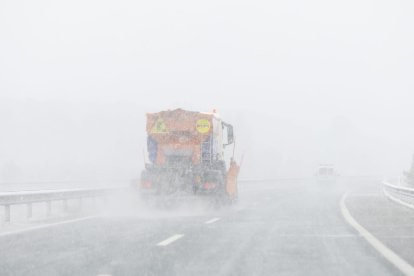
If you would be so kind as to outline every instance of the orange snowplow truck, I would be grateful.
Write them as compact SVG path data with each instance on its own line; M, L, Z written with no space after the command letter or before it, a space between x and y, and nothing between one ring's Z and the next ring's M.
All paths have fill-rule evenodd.
M234 144L233 128L230 124L224 123L216 112L206 113L188 111L179 109L147 114L147 121L146 128L148 136L147 143L148 161L145 165L145 169L142 173L140 187L142 192L155 195L200 194L210 195L222 199L235 199L237 195L237 177L234 173L234 169L227 171L224 150L229 145Z

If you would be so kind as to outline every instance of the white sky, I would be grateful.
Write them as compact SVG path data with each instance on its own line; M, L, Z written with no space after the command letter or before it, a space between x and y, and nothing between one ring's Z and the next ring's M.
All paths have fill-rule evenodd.
M370 152L387 154L394 161L370 168L366 171L381 170L390 165L394 173L408 163L414 148L413 107L414 77L414 1L370 1L366 0L334 1L144 1L32 1L0 0L0 99L4 102L33 100L52 104L56 102L117 104L120 109L125 105L135 104L139 112L179 107L201 110L220 109L227 116L254 126L248 132L246 125L238 127L255 138L246 139L244 147L265 153L269 147L285 156L306 163L300 153L308 157L329 142L316 138L337 118L342 118L365 135L361 147L371 147ZM285 135L283 147L261 141L269 121L273 124L268 140L280 128ZM297 141L304 149L298 150L289 134L307 137ZM371 140L378 143L379 149L372 145ZM263 173L252 170L252 176ZM377 160L379 156L372 154L372 160ZM295 174L290 168L285 174ZM363 173L353 168L348 171ZM300 133L313 130L318 133ZM258 154L252 160L262 159ZM271 175L270 167L266 174Z

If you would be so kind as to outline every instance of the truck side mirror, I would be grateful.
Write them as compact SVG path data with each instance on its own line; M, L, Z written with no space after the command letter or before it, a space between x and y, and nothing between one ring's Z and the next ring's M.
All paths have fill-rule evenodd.
M233 143L234 143L234 139L233 126L224 122L222 124L223 129L224 127L226 128L227 136L227 143L222 146L227 146Z
M227 125L227 142L228 144L232 144L234 142L234 138L233 127L232 125Z

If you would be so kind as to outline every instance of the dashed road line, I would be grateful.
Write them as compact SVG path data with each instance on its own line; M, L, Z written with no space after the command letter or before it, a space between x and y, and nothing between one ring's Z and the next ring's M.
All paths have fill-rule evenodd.
M354 229L358 231L361 236L365 238L365 240L381 254L391 263L396 267L403 273L410 276L414 276L414 267L412 266L390 249L380 241L372 234L368 231L355 220L350 213L346 206L345 201L347 197L348 193L345 193L342 197L340 203L340 207L342 214L345 219Z
M205 224L211 224L218 221L219 220L221 219L219 218L214 218L212 219L211 219L205 222Z
M165 240L158 243L157 246L166 246L178 240L179 239L180 239L185 235L181 234L178 234L174 235L170 237Z

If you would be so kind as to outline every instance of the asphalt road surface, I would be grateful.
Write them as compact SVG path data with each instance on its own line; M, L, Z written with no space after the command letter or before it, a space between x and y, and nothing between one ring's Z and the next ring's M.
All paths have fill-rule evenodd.
M294 180L243 183L240 192L240 202L235 206L219 210L211 209L204 210L188 205L183 208L168 210L133 209L134 205L124 203L122 208L104 216L77 222L0 237L0 275L190 275L385 275L403 275L366 242L343 218L339 205L342 194L366 185L375 189L376 185L373 181L356 179L333 182L319 182L312 180ZM358 212L358 208L352 208L353 212Z

